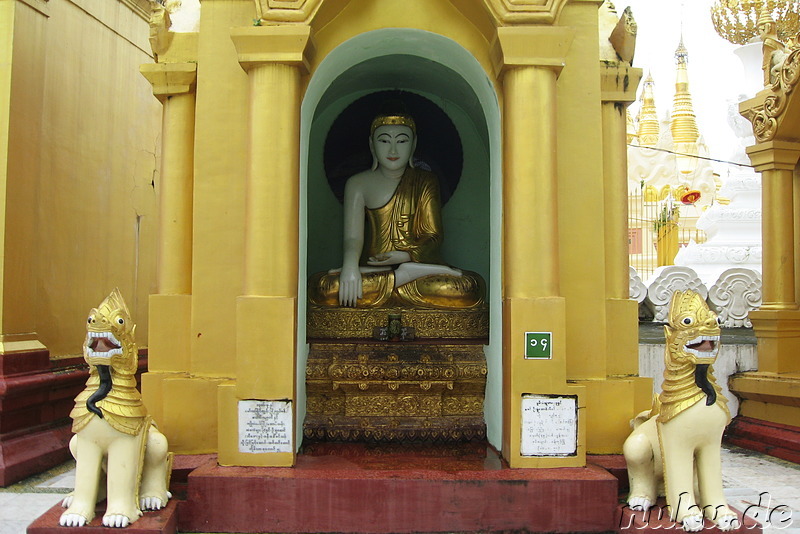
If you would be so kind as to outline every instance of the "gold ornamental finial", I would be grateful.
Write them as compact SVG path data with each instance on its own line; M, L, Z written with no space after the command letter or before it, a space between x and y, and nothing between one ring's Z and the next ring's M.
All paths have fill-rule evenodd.
M711 8L711 19L717 33L722 37L732 43L742 45L752 42L757 42L759 19L765 10L776 23L778 38L781 42L785 42L800 31L800 3L795 0L716 0Z
M675 93L671 118L671 129L675 151L686 156L678 155L678 166L681 173L688 174L694 170L696 162L697 148L696 143L699 137L699 133L689 88L688 69L688 53L682 37L675 53L677 67Z
M675 93L673 104L671 127L674 143L693 143L697 141L699 135L689 87L688 70L688 52L683 42L682 36L675 54L677 67Z
M765 7L760 10L757 22L757 26L761 26L761 25L770 23L774 25L775 21L772 16L771 12L769 8L765 6Z
M654 96L654 81L649 71L647 77L643 83L642 92L640 98L640 109L637 117L638 123L638 138L640 146L649 147L655 147L659 139L659 125Z

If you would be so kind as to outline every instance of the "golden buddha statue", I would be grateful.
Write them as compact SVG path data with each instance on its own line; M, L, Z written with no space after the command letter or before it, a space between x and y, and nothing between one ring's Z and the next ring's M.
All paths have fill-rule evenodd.
M434 174L414 167L412 158L416 143L416 126L412 117L404 114L383 114L372 121L369 144L373 157L373 168L354 175L347 180L344 193L343 263L341 268L313 275L309 282L309 303L324 307L350 307L361 308L400 307L446 309L461 309L478 307L484 303L485 287L483 279L476 273L455 268L444 263L440 256L443 233L438 179Z

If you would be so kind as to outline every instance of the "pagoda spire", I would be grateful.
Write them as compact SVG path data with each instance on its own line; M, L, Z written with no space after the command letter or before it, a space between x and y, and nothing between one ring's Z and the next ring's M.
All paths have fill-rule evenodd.
M688 52L683 41L683 35L681 35L680 42L676 50L675 55L677 69L675 91L671 120L671 127L674 149L677 153L692 156L697 156L697 141L699 137L699 132L696 121L696 116L693 108L691 95L689 90L688 65ZM696 163L695 158L683 158L679 156L678 165L681 172L687 175L693 171Z
M643 83L642 92L640 96L640 108L637 116L638 126L638 136L639 146L650 147L655 147L659 139L659 123L656 108L654 94L654 81L649 71L647 77Z
M638 136L634 121L629 109L626 109L626 139L628 146L638 140Z

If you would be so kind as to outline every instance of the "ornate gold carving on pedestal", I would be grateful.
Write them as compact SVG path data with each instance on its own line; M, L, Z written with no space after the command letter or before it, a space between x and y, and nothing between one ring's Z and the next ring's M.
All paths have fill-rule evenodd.
M753 37L760 37L762 44L764 80L765 89L754 98L740 104L740 113L752 123L755 137L759 143L775 140L779 125L788 106L791 93L800 78L800 9L797 2L790 0L717 0L712 8L712 19L717 32L730 42L743 45L752 42Z
M311 343L306 372L307 396L307 414L304 426L304 435L307 440L338 441L458 441L485 438L485 424L483 418L483 405L487 368L482 344L428 344L416 343L398 344L377 342L352 344L333 342Z
M489 327L488 309L484 308L461 310L418 310L389 308L377 309L342 308L326 308L309 306L307 316L307 335L309 339L343 339L348 338L371 339L375 327L387 325L388 314L401 313L403 326L415 328L417 338L440 339L479 339L488 337Z

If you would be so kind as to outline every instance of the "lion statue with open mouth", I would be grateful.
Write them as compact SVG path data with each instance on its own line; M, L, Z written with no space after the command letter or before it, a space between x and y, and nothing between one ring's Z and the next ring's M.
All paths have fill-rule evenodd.
M624 443L624 453L628 468L630 487L628 506L634 510L646 511L655 503L658 495L666 495L671 519L681 523L684 530L693 532L703 529L704 515L724 531L738 528L739 521L736 514L727 505L723 493L720 452L722 435L731 418L726 399L717 385L711 368L719 351L721 329L716 315L698 294L692 291L676 291L670 302L669 325L665 325L666 340L664 381L661 395L656 398L652 409L639 415L634 421L634 430Z
M135 326L119 290L115 289L97 308L91 310L87 322L87 333L83 347L84 357L90 368L86 389L77 396L71 415L75 434L70 442L70 449L76 461L75 491L62 502L66 509L59 521L62 526L82 527L93 519L97 502L106 496L107 508L102 521L106 527L126 527L142 516L142 510L157 510L165 506L171 495L167 490L171 471L171 456L165 436L158 431L148 414L136 385L135 373L138 367L138 353L134 338Z

